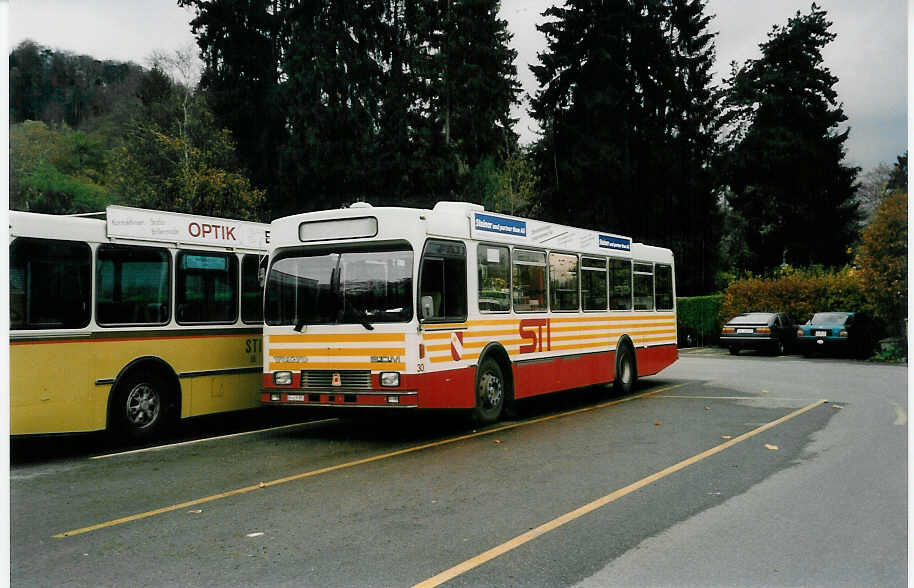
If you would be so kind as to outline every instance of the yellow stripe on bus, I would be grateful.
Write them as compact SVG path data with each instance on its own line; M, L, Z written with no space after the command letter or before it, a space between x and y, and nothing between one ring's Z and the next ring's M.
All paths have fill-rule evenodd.
M387 371L405 371L405 363L399 363L352 362L341 361L335 361L331 362L309 362L305 363L295 362L269 362L269 371L285 370L289 371L310 370L364 370Z
M324 347L308 348L274 348L269 351L273 355L278 355L290 357L318 357L322 356L333 357L351 357L381 355L405 355L407 350L403 347L392 347L352 348L338 347L328 348Z
M289 335L266 335L269 343L334 343L347 342L366 343L389 342L405 342L407 336L403 333L380 333L376 334L311 334Z

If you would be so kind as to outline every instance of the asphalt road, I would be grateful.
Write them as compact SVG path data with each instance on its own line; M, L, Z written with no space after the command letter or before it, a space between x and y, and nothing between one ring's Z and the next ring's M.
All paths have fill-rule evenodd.
M560 586L905 586L907 577L907 368L841 360L743 355L732 358L717 350L684 351L679 361L660 375L642 380L632 397L614 398L602 389L580 390L523 403L516 418L485 430L474 430L461 418L437 415L367 421L330 419L250 433L235 424L189 433L172 444L120 453L97 441L39 442L14 445L10 475L11 584L15 586L232 586L249 585L328 586Z

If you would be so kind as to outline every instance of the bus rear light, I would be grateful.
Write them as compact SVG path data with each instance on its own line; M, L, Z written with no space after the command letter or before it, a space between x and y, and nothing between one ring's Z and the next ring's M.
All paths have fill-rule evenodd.
M273 381L274 385L279 386L287 386L292 385L292 371L278 371L273 373Z
M381 386L386 387L398 387L400 384L400 376L399 372L381 372L379 380Z
M419 348L419 359L424 359L425 357L425 345L420 343Z

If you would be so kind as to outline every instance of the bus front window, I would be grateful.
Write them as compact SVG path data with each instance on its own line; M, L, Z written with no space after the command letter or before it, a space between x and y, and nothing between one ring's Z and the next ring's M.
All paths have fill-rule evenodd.
M359 324L370 330L374 323L393 322L408 322L412 317L412 282L413 252L404 245L394 248L379 248L351 250L295 250L280 254L270 268L265 291L265 320L267 325L293 325L300 329L307 324Z

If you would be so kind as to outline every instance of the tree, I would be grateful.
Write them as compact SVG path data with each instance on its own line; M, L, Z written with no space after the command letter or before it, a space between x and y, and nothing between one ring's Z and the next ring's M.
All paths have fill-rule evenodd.
M26 39L10 52L9 60L10 74L10 122L15 123L31 120L39 120L52 124L64 123L71 128L82 129L87 120L111 113L117 103L129 95L143 71L137 64L98 60L88 56L50 49Z
M872 169L858 176L857 200L860 204L860 211L870 216L878 204L887 193L887 189L892 173L892 169L885 162L881 162Z
M887 322L891 333L904 333L903 319L907 317L907 193L899 190L885 197L877 207L873 217L862 233L860 246L857 253L855 264L859 269L865 290L873 306L876 316Z
M750 229L744 234L751 257L745 270L761 271L785 263L797 266L815 264L833 266L845 263L856 234L859 215L854 183L858 169L842 164L849 130L838 128L846 119L834 88L837 78L824 66L821 49L836 38L824 11L814 4L807 15L798 13L784 26L773 26L766 42L760 45L762 56L741 66L733 65L726 92L727 120L732 126L730 148L723 161L723 175L730 188L728 203Z
M906 150L903 155L899 155L892 169L886 184L886 190L890 192L895 191L902 191L907 193L908 189L908 155Z
M103 182L105 166L106 149L97 138L79 131L74 131L64 126L53 128L41 121L28 121L10 126L10 208L16 210L61 214L93 212L101 210L108 204L117 202L119 198L109 193Z
M711 18L704 14L704 2L697 0L570 0L562 7L549 8L543 15L552 18L539 28L547 37L547 51L539 55L540 63L531 68L541 87L531 101L531 114L539 123L543 134L531 151L545 214L553 221L627 233L638 240L669 246L680 256L680 292L700 293L712 287L717 258L716 249L720 227L715 181L711 169L720 114L720 98L712 82L711 70L715 53L713 35L707 31Z
M263 217L264 191L253 186L243 174L232 170L238 168L233 141L229 130L219 129L203 98L198 96L180 107L181 116L174 116L173 127L179 131L167 132L149 120L137 119L129 129L124 143L112 152L108 172L108 184L128 204L139 207L233 218L257 220Z
M216 117L232 131L257 183L268 187L273 215L332 207L367 198L376 203L428 204L442 197L461 194L470 169L487 157L502 161L517 143L508 114L518 91L506 23L497 18L498 0L319 0L303 4L289 0L180 0L180 5L194 7L197 15L192 24L205 66L201 84L211 98Z

